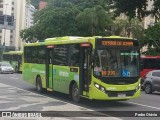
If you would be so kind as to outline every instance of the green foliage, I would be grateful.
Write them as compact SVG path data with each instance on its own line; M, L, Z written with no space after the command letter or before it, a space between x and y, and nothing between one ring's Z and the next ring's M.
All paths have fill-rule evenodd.
M132 35L132 37L137 39L140 40L141 40L143 36L144 30L142 22L141 22L137 19L132 19L130 22L126 16L126 18L122 17L124 18L116 18L112 26L112 28L111 33L115 35L127 37L131 37Z
M27 43L30 42L35 42L37 40L36 36L37 36L36 32L37 33L36 31L37 27L36 25L34 26L33 26L27 29L25 29L20 32L20 35L23 41L24 39L26 43L27 41Z
M130 20L136 17L141 20L143 17L147 15L149 11L146 10L147 6L147 4L148 0L113 0L115 11L115 15L118 16L122 13L126 14L129 18L129 20Z
M28 29L21 31L20 37L27 42L33 42L36 40L40 40L51 37L64 36L80 36L101 35L106 35L105 29L110 25L111 21L109 14L107 14L103 3L106 0L92 0L94 1L86 0L49 0L48 2L48 6L44 9L35 13L35 20L34 18L35 25L32 27Z
M28 29L23 30L20 35L24 41L25 40L27 42L34 42L37 40L42 40L46 38L60 36L72 35L76 35L76 31L75 33L77 26L76 28L75 19L76 17L79 12L76 7L75 7L71 4L63 4L67 6L59 7L57 7L49 6L36 14L35 17L35 22L36 24L32 27Z
M156 53L160 53L160 33L159 35L160 31L160 21L158 24L157 22L154 26L150 26L145 32L145 36L142 44L145 45L149 46L148 47L148 52L152 52L154 49Z
M77 15L76 19L78 23L79 31L83 32L84 31L86 32L81 34L86 36L101 35L106 35L105 29L110 25L112 21L111 22L111 18L109 14L107 14L105 10L100 6L96 6L92 8L88 8L84 9L84 11Z
M129 27L131 27L130 31L133 36L139 39L140 34L142 34L141 29L141 25L135 25L140 23L136 22L134 23L132 22L127 22L130 20L122 20L116 23L116 20L113 24L113 13L109 10L110 6L108 5L112 2L109 0L44 0L48 2L48 6L44 9L40 11L37 11L34 15L34 19L35 25L32 27L28 29L23 30L20 35L24 41L29 42L34 42L37 40L44 40L45 38L61 36L84 36L103 35L101 36L112 35L112 32L113 33L117 35L123 35L121 34L123 30L127 31ZM131 26L130 23L134 24Z
M152 13L155 17L156 21L156 22L160 20L160 11L159 13L160 9L160 0L154 0L154 2L153 7L154 5Z
M146 55L150 55L155 56L160 55L160 54L157 50L157 48L147 48L149 49L141 54Z

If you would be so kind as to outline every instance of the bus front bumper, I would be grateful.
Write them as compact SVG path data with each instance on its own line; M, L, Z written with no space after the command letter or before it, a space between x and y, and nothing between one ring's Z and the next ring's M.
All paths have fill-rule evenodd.
M140 97L140 93L141 89L139 86L138 89L121 91L109 91L102 88L97 88L98 86L96 87L92 87L92 89L90 89L90 99L105 100L125 100L134 98L138 98Z

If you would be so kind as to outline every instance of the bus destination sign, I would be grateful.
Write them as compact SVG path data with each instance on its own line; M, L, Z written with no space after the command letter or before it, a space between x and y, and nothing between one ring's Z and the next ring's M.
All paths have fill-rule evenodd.
M102 40L101 45L106 46L134 46L133 41L115 41L109 40L111 41L103 41Z
M101 38L97 38L96 41L96 49L106 48L107 47L122 48L127 48L125 47L129 48L132 47L130 48L137 47L135 48L139 47L139 45L138 40L130 39L111 39Z

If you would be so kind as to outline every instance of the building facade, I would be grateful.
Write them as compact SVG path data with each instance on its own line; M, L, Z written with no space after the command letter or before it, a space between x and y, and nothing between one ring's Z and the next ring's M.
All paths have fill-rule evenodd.
M39 10L40 10L44 9L47 5L47 2L41 1L40 0L39 6Z
M26 0L0 0L0 15L9 15L14 16L14 29L12 30L10 30L7 28L6 27L2 29L0 29L0 44L2 44L6 46L14 47L17 50L19 50L21 46L21 44L20 31L25 28L25 10Z
M14 2L11 0L0 0L0 15L13 15L14 13ZM7 46L14 44L12 43L13 41L13 30L1 29L0 30L0 43L1 45L4 44Z
M21 38L20 37L20 31L26 28L28 28L32 26L33 24L33 15L36 10L35 9L32 5L26 2L26 0L0 0L0 15L7 15L14 16L14 29L12 30L7 29L3 28L0 29L0 45L3 45L8 46L13 48L14 46L15 50L19 50L23 48L23 43Z
M26 28L31 28L29 27L33 26L34 22L33 18L35 17L33 16L36 11L35 7L29 3L27 3L25 9L25 15L26 19L25 17L26 22L25 20L26 26L25 24Z

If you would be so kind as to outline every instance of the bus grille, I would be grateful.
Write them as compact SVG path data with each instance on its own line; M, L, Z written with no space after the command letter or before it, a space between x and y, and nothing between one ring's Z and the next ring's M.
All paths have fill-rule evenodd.
M135 90L131 90L133 91L115 91L117 92L113 91L107 91L106 94L108 94L109 97L118 97L118 94L124 94L128 97L129 96L133 96L135 92Z

